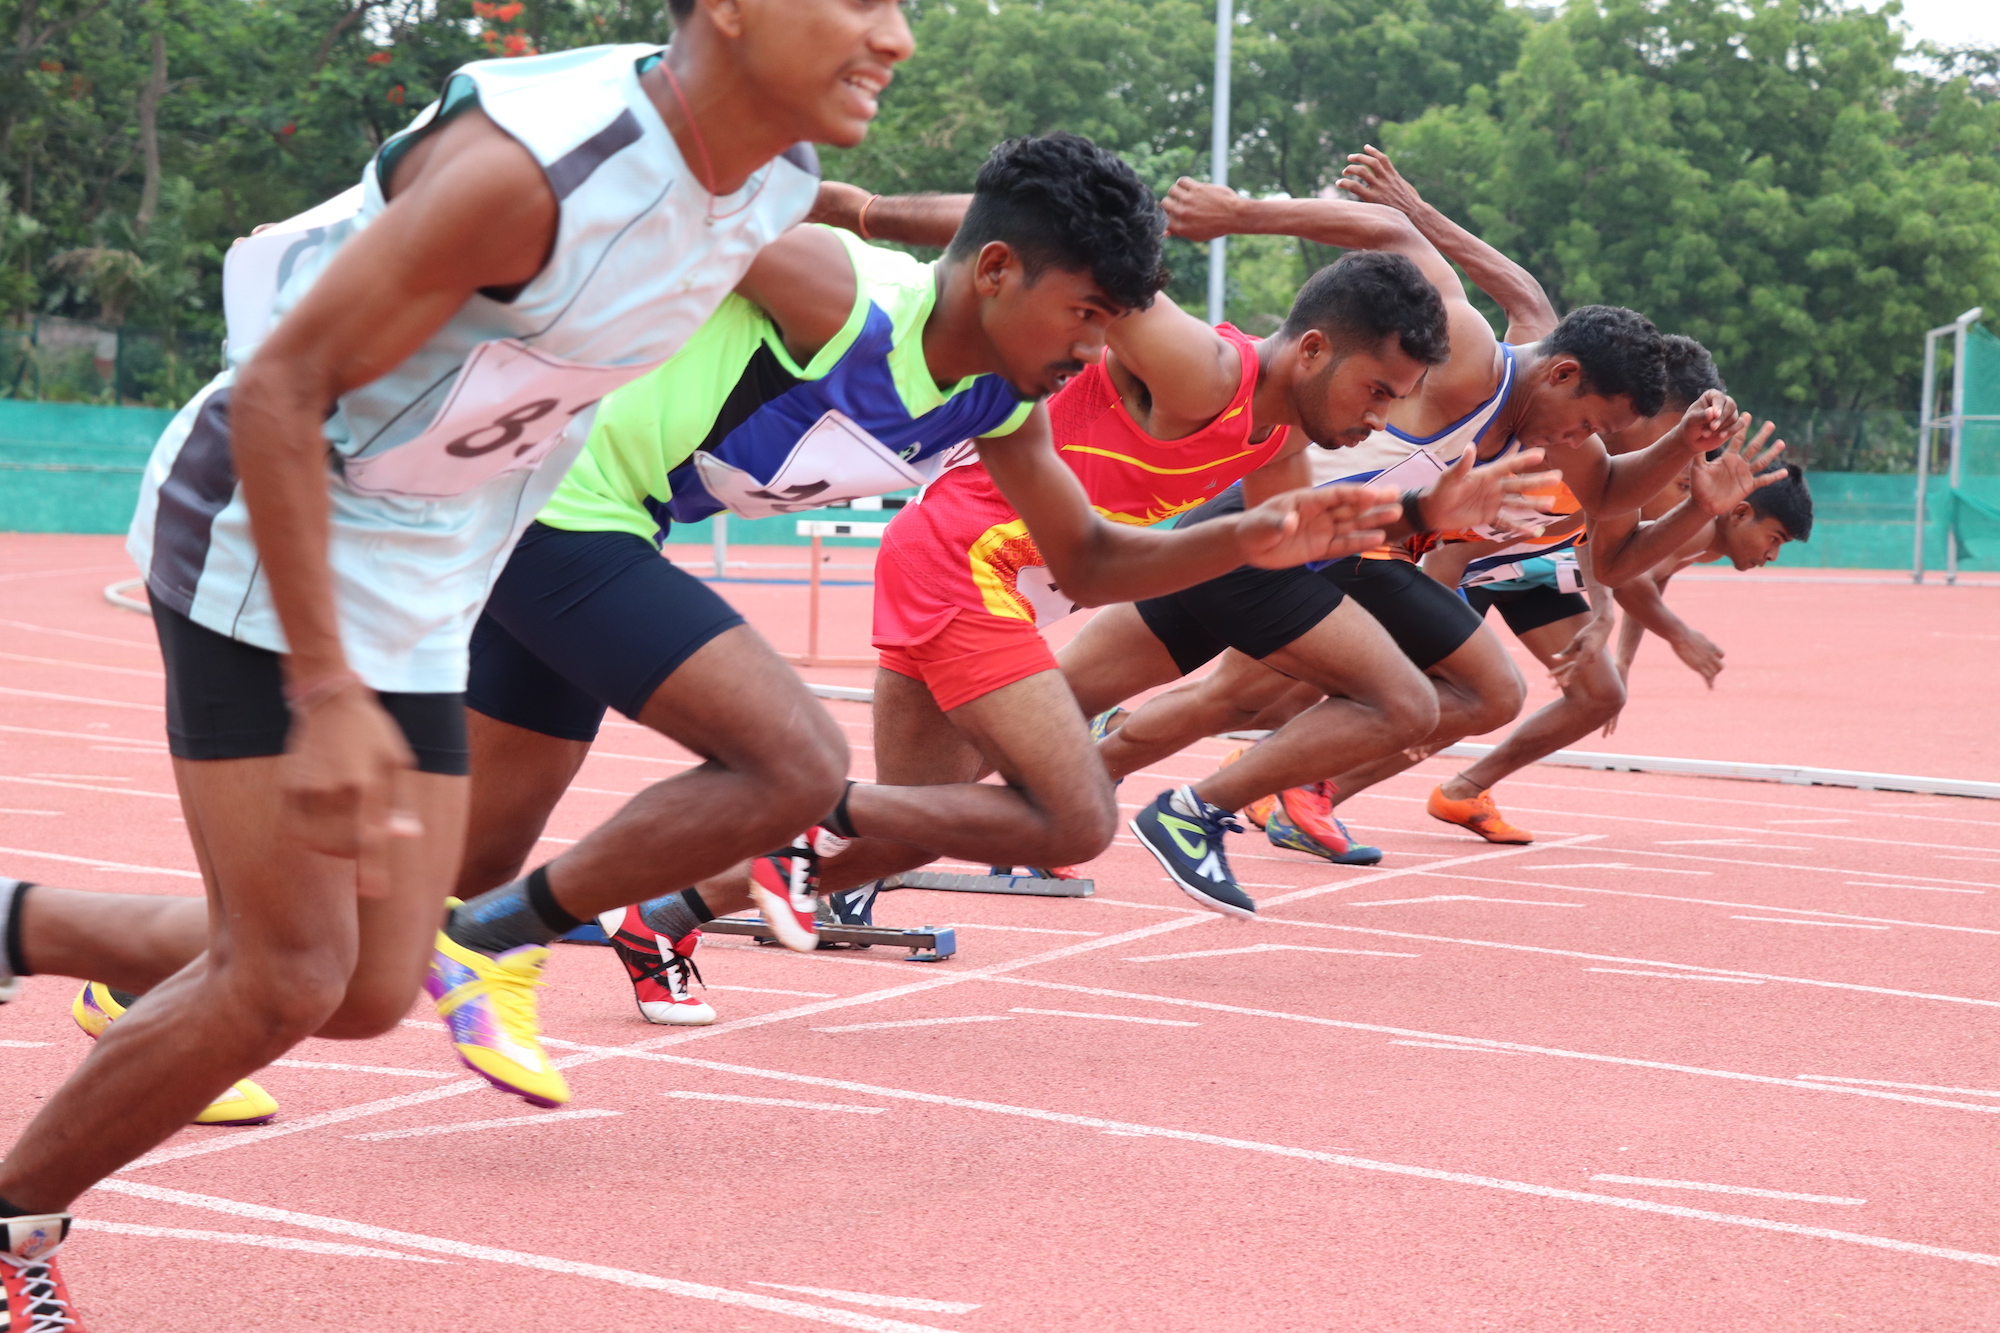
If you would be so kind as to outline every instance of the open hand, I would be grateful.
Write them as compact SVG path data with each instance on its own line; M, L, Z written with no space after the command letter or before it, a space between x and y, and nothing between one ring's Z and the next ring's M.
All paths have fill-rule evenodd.
M1469 449L1422 494L1420 508L1427 531L1446 531L1496 525L1512 536L1537 535L1553 517L1534 503L1529 491L1552 486L1561 479L1559 472L1527 472L1543 460L1543 450L1533 449L1477 467L1474 449Z
M1285 492L1244 513L1238 521L1244 563L1264 568L1290 568L1310 562L1335 560L1376 548L1386 540L1384 528L1402 512L1394 488L1365 484L1334 484Z
M1168 234L1196 241L1206 241L1233 233L1240 198L1232 189L1183 177L1175 182L1162 204L1168 223Z
M1670 645L1678 657L1689 667L1702 677L1709 689L1713 689L1715 679L1723 667L1724 651L1705 636L1691 629L1683 635L1670 640Z
M1767 421L1753 440L1745 445L1750 419L1743 415L1723 452L1713 460L1696 460L1689 470L1689 497L1703 512L1720 517L1755 490L1784 479L1788 473L1772 466L1787 447L1782 440L1765 447L1775 429L1775 423Z
M356 861L357 893L363 897L386 897L388 890L388 845L391 838L421 835L415 815L392 808L398 774L414 767L414 758L399 728L370 691L357 682L296 715L287 740L286 761L281 770L284 827L287 834L319 853Z
M1559 688L1564 687L1580 669L1604 652L1616 618L1609 615L1592 617L1574 636L1565 648L1552 656L1550 665L1551 677Z
M1335 181L1335 188L1358 200L1390 207L1409 215L1423 202L1414 188L1397 172L1387 154L1369 144L1359 153L1349 155L1341 178Z

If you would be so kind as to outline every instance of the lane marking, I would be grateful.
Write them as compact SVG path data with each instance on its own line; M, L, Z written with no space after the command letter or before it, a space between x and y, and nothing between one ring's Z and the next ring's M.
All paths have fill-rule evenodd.
M1104 1020L1153 1025L1198 1026L1198 1022L1186 1020L1175 1020L1127 1015L1015 1007L1009 1011L1013 1013L1029 1014L1083 1019Z
M112 1178L99 1182L94 1189L377 1241L403 1245L409 1248L599 1280L629 1287L661 1291L680 1296L757 1309L877 1333L948 1333L952 1331L838 1309L593 1264L457 1241L335 1218L287 1210Z
M1440 902L1484 902L1551 907L1565 907L1580 908L1586 904L1562 902L1551 902L1495 898L1472 895L1435 895L1404 900L1387 900L1371 902L1351 902L1346 905L1353 907L1367 907L1391 905L1407 905Z
M884 1308L904 1309L928 1312L962 1314L982 1308L979 1304L933 1300L921 1298L888 1296L824 1288L752 1281L751 1285L846 1301L854 1304Z
M157 641L152 639L139 639L129 640L7 619L0 621L0 626L31 631L130 648L149 649L157 653Z
M1805 1081L1629 1057L1607 1055L1479 1037L1471 1037L1204 1001L1016 977L997 977L992 980L1008 984L1116 999L1147 1002L1394 1036L1417 1038L1467 1045L1487 1046L1570 1059L1827 1092L1836 1092L2000 1115L2000 1106L1956 1102L1818 1081Z
M429 1136L533 1125L537 1126L570 1120L612 1117L623 1113L607 1109L581 1108L569 1110L552 1111L531 1115L433 1125L352 1135L346 1137L364 1141L376 1141Z
M8 1040L0 1040L0 1047L20 1049L44 1047L54 1044L49 1042L39 1041Z
M1835 824L1845 824L1853 822L1848 818L1804 818L1800 819L1767 819L1765 823L1773 825Z
M84 704L102 707L133 709L158 713L164 711L164 705L112 700L0 686L0 694L51 701Z
M1276 1156L1313 1161L1351 1169L1439 1181L1715 1223L1798 1235L1999 1268L2000 1256L1897 1239L1688 1208L1641 1199L1576 1191L1562 1188L1203 1133L943 1095L672 1055L654 1055L650 1058L719 1071L1079 1127L1166 1138Z
M1552 790L1573 794L1587 792L1593 796L1615 796L1652 801L1678 801L1727 805L1732 810L1763 808L1803 810L1825 810L1828 806L1791 802L1742 799L1732 795L1704 795L1636 789L1623 784L1598 788L1587 788L1569 784L1533 781L1509 776L1509 786ZM1990 821L1918 813L1876 803L1856 810L1873 818L1904 818L1990 827ZM1895 803L1899 807L1920 795L1911 792ZM1639 776L1635 774L1620 774L1628 778ZM1834 789L1823 789L1831 796Z
M199 872L129 864L92 857L85 857L0 846L0 854L86 866L95 869L196 879L201 879Z
M157 680L164 678L164 672L157 670L127 668L63 659L52 659L0 651L0 660L55 666L96 671L147 678Z
M1233 948L1153 955L1127 956L1120 961L1131 962L1162 961L1284 951L1406 958L1418 958L1419 954L1367 950L1345 949L1271 943L1261 943Z
M1864 874L1887 880L1913 879L1979 888L2000 888L2000 884L1978 881L1969 881L1903 872L1855 870L1839 866L1815 866L1793 863L1752 861L1731 857L1717 857L1681 852L1668 853L1645 849L1604 847L1599 849L1613 854L1698 861L1727 866L1733 870L1754 869L1788 869L1820 874ZM1933 854L1933 859L1965 859L1991 863L1995 853L1982 857L1942 858L1940 854Z
M1525 1052L1514 1051L1503 1048L1406 1039L1392 1039L1388 1044L1394 1045L1487 1053L1498 1053L1514 1055L1525 1054Z
M662 1094L668 1098L752 1104L822 1111L873 1114L885 1113L890 1108L852 1104L816 1102L779 1098L770 1098L677 1090Z
M1656 840L1656 846L1731 846L1754 847L1762 850L1795 851L1804 852L1812 849L1805 847L1797 847L1788 845L1770 844L1759 839L1700 839ZM1679 821L1660 821L1664 822L1681 822Z
M705 989L751 993L770 994L814 998L841 998L834 993L815 992L735 985L714 984L705 985Z
M10 725L0 725L0 732L56 738L84 740L94 742L111 741L139 748L149 748L162 752L167 749L166 742L152 739L130 739L105 735L100 733L83 733Z
M1882 1087L1978 1096L2000 1097L2000 1090L1983 1090L1853 1078L1810 1074L1800 1074L1798 1079L1841 1084L1858 1084Z
M885 1021L829 1027L818 1027L810 1030L828 1033L838 1033L897 1028L923 1027L1004 1021L1011 1021L1004 1015L973 1015L969 1016Z
M1597 863L1568 863L1556 865L1540 865L1536 867L1537 872L1543 873L1584 868L1599 868L1644 873L1662 873L1697 876L1712 876L1715 872L1662 867L1637 866L1621 862L1601 862Z
M1863 887L1874 889L1903 889L1964 894L1984 895L1985 889L1955 888L1935 885L1888 883L1877 883L1861 881L1844 881L1848 886Z
M67 812L34 809L0 808L0 815L27 816L47 816L58 817Z
M994 925L989 923L971 922L949 923L947 928L962 929L995 930L1005 932L1087 937L1095 938L1103 936L1104 932L1015 926Z
M13 775L0 775L0 780L25 785L92 791L123 795L178 801L178 794L93 785L74 782Z
M1595 1174L1589 1178L1595 1181L1654 1187L1734 1194L1766 1198L1851 1206L1860 1206L1866 1203L1865 1199L1838 1196L1826 1196L1698 1182L1665 1180L1606 1174Z
M2000 930L1930 922L1921 922L1767 904L1742 903L1723 900L1711 900L1630 890L1539 883L1532 881L1510 880L1481 876L1450 874L1436 877L1474 882L1554 888L1576 893L1639 898L1699 905L1735 907L1763 911L1779 910L1806 916L1837 918L1839 922L1874 922L1886 926L1901 926L1966 933L2000 935ZM1903 887L1898 884L1876 887Z
M449 1261L370 1247L249 1233L231 1233L102 1221L88 1218L79 1218L72 1221L72 1229L135 1236L182 1239L211 1243L229 1243L331 1256L377 1258L440 1265Z
M114 775L53 773L42 772L29 774L28 776L46 779L60 779L102 782L128 782L132 780L128 777Z
M1823 927L1861 929L1888 931L1891 927L1884 925L1872 925L1854 922L1785 918L1778 918L1732 915L1729 919L1735 920L1787 924L1799 924Z
M1587 972L1618 974L1660 978L1740 984L1765 984L1762 980L1744 977L1706 975L1706 974L1595 967L1583 969Z
M303 1060L285 1058L272 1061L271 1065L277 1067L326 1070L433 1079L453 1079L460 1076L455 1072Z
M1166 905L1105 898L1095 895L1082 901L1106 905L1114 905L1153 911L1160 911L1199 917L1213 915L1202 909L1190 908L1177 905Z

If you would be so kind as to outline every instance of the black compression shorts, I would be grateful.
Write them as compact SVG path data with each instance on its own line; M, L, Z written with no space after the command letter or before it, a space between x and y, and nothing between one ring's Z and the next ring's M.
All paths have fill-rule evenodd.
M511 555L472 634L467 706L497 720L554 737L587 742L595 738L607 705L635 720L660 684L708 641L744 622L741 616L708 586L671 563L647 540L631 533L570 531L533 523Z
M1398 559L1366 559L1356 555L1333 563L1321 570L1321 576L1335 583L1379 622L1418 669L1427 670L1460 648L1480 627L1480 618L1460 596L1409 561Z
M200 761L277 756L284 753L291 717L285 699L280 654L223 636L154 599L151 610L166 672L166 716L170 753L177 758ZM421 772L464 777L469 767L462 693L377 693L377 699L401 729Z
M1587 598L1577 592L1565 592L1543 584L1525 589L1491 589L1475 586L1465 590L1465 597L1472 610L1483 618L1489 608L1497 607L1510 630L1517 635L1575 616L1591 614L1591 608Z

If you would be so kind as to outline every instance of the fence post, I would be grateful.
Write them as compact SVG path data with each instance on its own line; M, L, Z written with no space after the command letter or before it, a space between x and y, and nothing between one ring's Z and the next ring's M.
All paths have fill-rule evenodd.
M712 517L712 556L715 578L720 579L726 576L728 557L728 511L720 511Z

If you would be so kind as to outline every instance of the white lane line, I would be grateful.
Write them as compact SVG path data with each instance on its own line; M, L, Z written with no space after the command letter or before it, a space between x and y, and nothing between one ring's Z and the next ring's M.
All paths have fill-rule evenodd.
M1862 887L1874 889L1905 889L1938 892L1948 892L1962 894L1983 895L1986 891L1982 889L1943 887L1936 885L1870 882L1862 881L1845 881L1847 886Z
M347 1136L355 1140L374 1141L419 1137L494 1129L544 1125L569 1120L611 1117L622 1113L607 1109L582 1108L573 1110L553 1111L532 1115L430 1125L396 1130L380 1131Z
M1856 870L1838 866L1817 866L1795 863L1751 861L1730 857L1717 857L1681 852L1668 853L1643 849L1605 847L1598 850L1621 856L1636 856L1704 862L1729 867L1733 872L1748 869L1778 869L1795 870L1819 874L1864 874L1887 880L1922 880L1936 883L1979 888L2000 888L2000 884L1980 881L1963 881L1949 878L1900 872ZM1990 862L1995 854L1983 857L1943 858L1934 855L1934 859L1960 859Z
M936 1026L1003 1021L1011 1021L1004 1015L973 1015L969 1016L885 1021L829 1027L816 1027L813 1031L829 1033L839 1033L885 1029Z
M705 989L739 992L781 995L810 998L840 998L838 994L735 985L714 984L710 985L705 984Z
M12 775L0 775L0 780L25 785L92 791L130 796L178 801L178 794L94 785L76 782Z
M1984 1090L1854 1078L1808 1074L1796 1076L1802 1080L1840 1084L1854 1084L1921 1091L1940 1092L1949 1094L2000 1097L2000 1090Z
M1517 1055L1526 1053L1498 1047L1466 1045L1443 1042L1424 1041L1405 1039L1392 1039L1388 1044L1394 1045L1463 1051Z
M638 790L617 790L573 785L567 788L565 792L580 792L605 795L629 799L639 794Z
M1351 1169L1425 1179L1727 1225L1785 1233L2000 1268L2000 1256L1896 1239L1708 1211L1626 1197L1582 1192L1555 1187L1196 1132L908 1090L673 1055L654 1055L650 1058L718 1071L1099 1130L1116 1130L1327 1164Z
M149 748L162 752L166 751L167 743L162 740L118 737L97 733L84 733L9 725L0 725L0 732L96 742L110 741L137 748Z
M976 1310L982 1306L975 1303L941 1301L922 1298L889 1296L832 1289L765 1282L750 1282L751 1285L845 1301L853 1304L883 1308L904 1309L927 1312L961 1314Z
M1347 949L1268 943L1231 948L1153 955L1129 956L1120 961L1129 962L1162 961L1284 951L1406 958L1418 958L1420 954L1366 950Z
M1198 1022L1183 1020L1174 1020L1127 1015L1015 1007L1011 1009L1012 1013L1113 1021L1153 1025L1188 1026L1199 1026Z
M766 1311L876 1333L947 1333L951 1331L850 1311L587 1263L469 1243L346 1220L276 1208L112 1178L98 1183L94 1189L369 1240L402 1245L408 1248L586 1278L637 1288Z
M1642 1186L1734 1194L1766 1198L1851 1206L1860 1206L1866 1203L1865 1199L1838 1196L1826 1196L1698 1182L1665 1180L1596 1173L1590 1179L1597 1181Z
M125 647L158 652L156 641L150 638L128 640L7 619L0 621L0 626ZM107 570L98 572L115 572Z
M1887 931L1891 927L1884 925L1872 925L1854 922L1791 918L1778 918L1732 915L1729 919L1733 920L1788 924L1799 924L1812 926Z
M753 1104L822 1111L870 1114L885 1113L888 1108L853 1104L816 1102L779 1098L769 1098L676 1090L661 1095L677 1099Z
M1407 905L1440 902L1484 902L1551 907L1566 907L1579 908L1586 905L1579 903L1518 900L1467 895L1436 895L1403 900L1385 900L1370 902L1348 902L1349 907L1367 907L1393 905Z
M0 808L0 815L27 816L46 816L55 817L60 816L65 812L35 809Z
M1628 975L1659 978L1741 984L1765 984L1762 980L1754 978L1710 975L1698 973L1653 971L1615 968L1594 967L1583 969L1587 972Z
M1576 1060L1825 1092L1835 1092L2000 1115L2000 1106L1957 1102L1820 1081L1806 1081L1658 1061L1539 1046L1496 1039L1433 1032L1151 994L1017 977L994 977L999 983L1105 998L1146 1002L1393 1036L1415 1038L1465 1045L1487 1046Z
M270 1062L277 1067L325 1070L420 1078L450 1080L460 1076L455 1072L289 1059L279 1059Z
M1639 866L1621 862L1600 862L1596 863L1567 863L1555 865L1539 865L1535 867L1537 874L1587 868L1616 870L1640 873L1662 873L1695 876L1711 876L1716 872L1651 866Z
M1724 805L1734 812L1761 808L1803 810L1821 810L1846 807L1807 804L1803 803L1746 799L1735 794L1705 795L1644 790L1622 784L1618 786L1593 789L1593 795L1602 796L1612 795L1651 802L1660 801L1675 801ZM1917 794L1911 794L1893 806L1877 803L1858 812L1869 814L1871 818L1901 818L1989 826L1989 821L1911 812L1897 807L1917 798ZM1532 781L1515 776L1508 779L1510 787L1536 788L1574 794L1579 788L1568 784Z
M1947 859L1961 861L1973 861L1989 863L1995 858L1991 855L1983 856L1968 856L1940 853L1933 853L1934 859Z
M1656 840L1656 846L1732 846L1751 847L1763 850L1794 851L1804 852L1812 849L1806 847L1770 844L1760 839L1696 839ZM1678 821L1647 821L1652 822L1682 822Z
M102 707L133 709L154 712L164 712L164 706L160 704L129 702L0 686L0 694L51 701L84 704Z
M1096 938L1102 936L1105 932L997 925L977 922L950 923L946 928L959 929L995 930L996 931Z
M105 782L128 782L132 780L128 777L111 775L36 772L27 775L34 778Z
M1766 904L1752 904L1651 893L1641 891L1552 884L1544 885L1535 882L1479 876L1450 874L1435 877L1475 882L1555 888L1577 893L1639 898L1699 905L1734 907L1762 911L1780 910L1803 916L1832 918L1842 922L1863 921L1885 925L1995 935L2000 935L2000 930L1959 925L1904 920Z
M0 1047L20 1049L44 1047L51 1045L51 1042L10 1040L0 1040Z
M228 1243L330 1256L374 1258L443 1265L449 1261L370 1247L249 1233L231 1233L102 1221L87 1218L73 1220L72 1229L145 1237L183 1239L209 1243Z
M1989 1007L2000 1007L2000 1000L1950 995L1774 974L1767 974L1677 962L1590 953L1581 951L1487 940L1432 936L1418 933L1285 918L1259 917L1267 923L1419 941L1538 953L1597 962L1630 963L1653 967L1680 969L1724 975L1750 976L1765 980L1827 988Z
M201 879L199 872L150 866L135 865L90 857L84 857L0 846L0 854L85 866L95 869L144 874L153 874L194 879Z
M1605 834L1580 834L1530 846L1510 846L1462 855L1427 866L1415 866L1386 870L1371 870L1357 876L1274 896L1259 905L1265 909L1351 889L1365 889L1382 882L1473 864L1509 859L1533 853L1572 847L1600 840Z
M1145 903L1128 900L1111 899L1100 896L1095 896L1081 901L1103 905L1114 905L1145 910L1166 912L1196 917L1211 915L1203 909L1199 909L1172 905Z
M156 680L163 679L164 672L157 670L126 668L65 659L53 659L0 651L0 660L55 666L148 678Z
M1853 821L1846 818L1805 818L1801 819L1766 819L1766 823L1772 825L1838 824L1846 824Z

